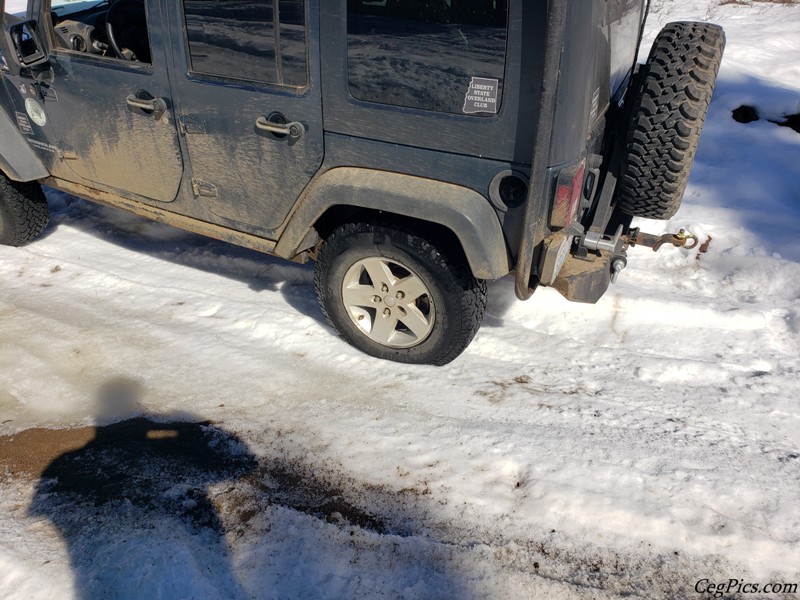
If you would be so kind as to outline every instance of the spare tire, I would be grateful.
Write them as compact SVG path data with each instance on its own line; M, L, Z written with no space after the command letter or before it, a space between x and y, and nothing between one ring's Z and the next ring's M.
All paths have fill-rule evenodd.
M617 206L625 214L656 219L668 219L677 212L686 186L715 84L725 44L725 34L721 27L709 23L691 22L675 22L667 25L657 36L647 61L638 74L639 88L634 95L618 189Z

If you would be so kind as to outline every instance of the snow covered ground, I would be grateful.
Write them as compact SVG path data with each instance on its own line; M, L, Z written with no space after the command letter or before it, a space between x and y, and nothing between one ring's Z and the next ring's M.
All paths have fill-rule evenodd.
M697 581L800 584L800 135L764 120L744 125L732 121L731 110L747 102L769 118L800 111L800 5L756 2L709 6L708 1L654 2L648 37L669 20L706 17L726 27L728 48L684 206L671 223L642 223L651 233L685 227L709 242L708 252L634 249L620 281L595 307L568 303L552 290L540 290L527 304L515 301L512 281L493 283L485 325L465 354L446 368L410 367L369 359L338 340L323 320L313 295L312 270L215 242L56 193L48 193L54 215L45 236L22 249L0 248L0 597L16 599L89 598L509 598L695 597Z

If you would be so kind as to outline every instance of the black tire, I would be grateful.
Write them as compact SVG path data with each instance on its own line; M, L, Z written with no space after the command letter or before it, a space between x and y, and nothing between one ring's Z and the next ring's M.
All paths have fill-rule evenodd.
M657 219L670 219L680 207L715 84L725 44L725 35L720 27L712 24L695 22L669 23L657 36L647 61L639 75L640 89L635 95L618 190L618 209L629 215Z
M33 239L43 231L49 220L49 208L41 187L37 182L29 182L23 183L10 180L0 173L0 244L14 246L20 246Z
M487 297L486 283L474 277L460 251L438 246L410 231L388 224L359 223L342 225L329 235L317 257L315 283L317 298L328 321L344 340L369 355L402 363L444 365L458 357L477 333L485 312ZM349 302L345 297L345 281L354 282L347 289L352 291L353 285L368 294L374 304ZM365 268L372 261L391 269L387 281L374 281ZM375 340L380 337L376 329L384 312L388 324L383 328L390 333L386 344ZM429 330L423 335L418 335L418 325L425 329L425 322ZM403 296L404 283L408 283L409 297ZM413 292L412 285L426 293Z

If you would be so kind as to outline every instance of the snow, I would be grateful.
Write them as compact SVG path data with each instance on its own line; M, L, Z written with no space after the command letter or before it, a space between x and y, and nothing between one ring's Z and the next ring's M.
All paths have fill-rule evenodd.
M650 233L685 228L710 242L707 251L633 249L620 280L596 306L570 304L546 288L524 304L515 300L511 280L492 283L487 321L465 354L446 368L411 367L369 359L338 340L324 322L313 295L313 270L206 239L49 191L53 220L42 238L22 248L0 248L0 597L21 599L81 597L291 598L682 597L693 595L698 579L792 583L800 576L800 135L764 120L744 125L730 119L730 110L749 102L769 119L800 110L800 5L761 3L719 5L695 0L680 3L654 2L648 37L669 20L706 17L725 26L729 45L683 208L670 223L640 222ZM102 497L85 481L110 481Z

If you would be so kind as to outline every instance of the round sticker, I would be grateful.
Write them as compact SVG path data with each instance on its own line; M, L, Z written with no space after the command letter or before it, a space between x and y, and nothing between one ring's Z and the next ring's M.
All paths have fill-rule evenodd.
M26 111L33 122L40 127L44 127L46 123L46 115L42 106L33 98L27 98L25 102Z

